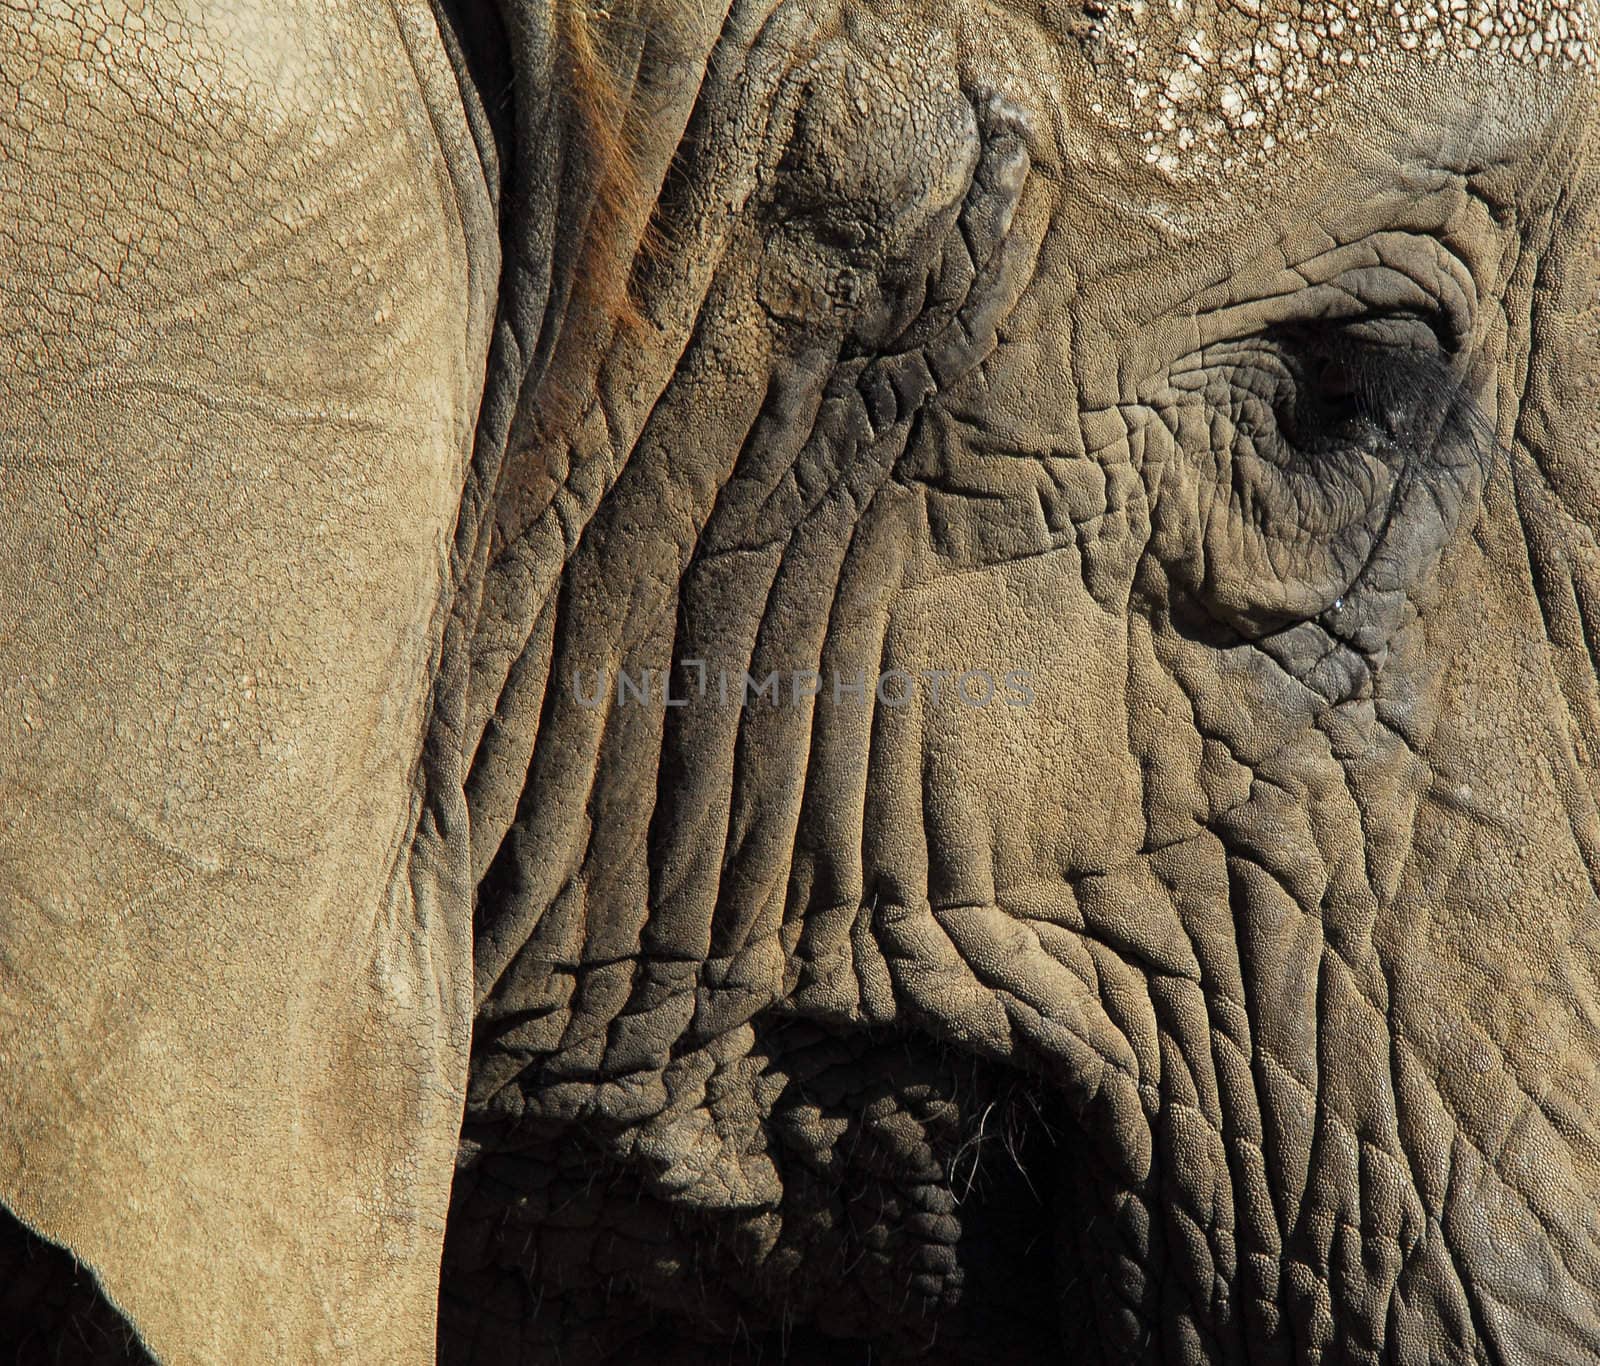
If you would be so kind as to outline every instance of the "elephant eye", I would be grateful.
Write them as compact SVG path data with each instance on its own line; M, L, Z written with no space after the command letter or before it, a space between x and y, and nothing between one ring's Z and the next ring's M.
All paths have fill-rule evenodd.
M1325 324L1282 327L1270 339L1291 381L1279 390L1275 413L1279 434L1292 450L1305 458L1327 457L1354 450L1385 457L1389 463L1419 461L1454 465L1465 459L1478 460L1490 434L1478 409L1463 359L1431 320L1412 314L1387 314Z
M1278 662L1329 698L1346 696L1362 670L1327 665L1330 632L1355 633L1375 660L1389 610L1436 559L1475 499L1496 443L1476 398L1490 372L1443 322L1423 312L1367 311L1347 317L1305 317L1215 347L1175 385L1196 400L1172 407L1174 428L1198 475L1199 512L1191 525L1185 505L1169 503L1184 529L1168 543L1180 549L1172 573L1206 613L1254 642L1305 626Z

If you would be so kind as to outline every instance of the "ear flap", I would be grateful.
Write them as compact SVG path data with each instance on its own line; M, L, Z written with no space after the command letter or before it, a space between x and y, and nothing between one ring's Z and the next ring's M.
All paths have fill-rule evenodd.
M0 367L0 796L0 1201L90 1269L158 1358L171 1361L431 1362L441 1238L459 1130L471 1012L466 815L438 680L457 577L448 549L467 472L499 265L493 204L434 16L417 0L378 6L272 3L189 6L146 39L108 21L97 47L85 9L0 10L0 212L5 364Z

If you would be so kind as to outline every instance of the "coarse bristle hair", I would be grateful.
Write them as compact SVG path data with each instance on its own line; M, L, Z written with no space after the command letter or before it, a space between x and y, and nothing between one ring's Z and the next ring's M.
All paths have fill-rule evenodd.
M592 202L582 244L573 300L587 313L586 323L637 329L643 319L630 289L633 263L640 251L654 250L650 211L653 204L638 157L637 130L630 118L629 88L641 77L618 69L623 35L654 18L665 20L667 15L646 15L646 7L668 9L662 0L630 0L603 7L594 0L557 0L556 19L560 58L558 77L564 80L573 118L569 135L584 139Z
M551 354L522 400L504 470L497 542L502 542L539 510L553 491L555 472L592 397L599 367L618 340L639 335L647 325L633 286L637 266L660 251L653 219L655 181L639 151L644 130L632 101L641 83L648 81L653 42L683 0L541 0L553 6L555 99L565 143L562 193L573 197L563 230L573 233L557 246L567 256L553 274L570 282Z

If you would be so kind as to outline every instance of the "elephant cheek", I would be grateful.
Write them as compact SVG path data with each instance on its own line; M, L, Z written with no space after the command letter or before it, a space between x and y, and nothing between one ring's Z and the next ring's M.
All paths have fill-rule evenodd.
M1076 551L1069 549L940 578L902 593L891 614L884 659L918 681L910 705L892 708L893 687L886 683L879 703L880 743L898 766L914 764L921 781L908 790L906 806L887 819L907 836L901 847L926 852L925 874L885 840L880 871L912 898L943 904L1025 904L1029 915L1067 912L1072 875L1112 867L1136 852L1143 838L1139 769L1130 750L1123 697L1127 684L1127 627L1098 606L1082 584Z
M899 779L877 784L883 800L869 804L865 867L879 938L901 1001L936 1034L1001 1059L1030 1058L1048 1072L1075 1106L1096 1108L1093 1129L1107 1139L1106 1160L1132 1179L1149 1164L1148 1129L1142 1114L1141 1058L1100 1000L1084 945L1079 886L1133 860L1145 839L1142 770L1130 744L1127 714L1128 633L1084 588L1077 551L1070 548L932 580L899 595L891 612L884 659L919 680L911 705L879 708L872 766Z

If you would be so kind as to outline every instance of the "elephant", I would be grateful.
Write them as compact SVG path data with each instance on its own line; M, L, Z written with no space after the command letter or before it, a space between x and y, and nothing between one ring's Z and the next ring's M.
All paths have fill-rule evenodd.
M0 912L0 1333L16 1361L599 1363L764 1361L1575 1363L1600 1360L1600 178L1595 7L1585 0L1006 0L20 0L0 14Z

